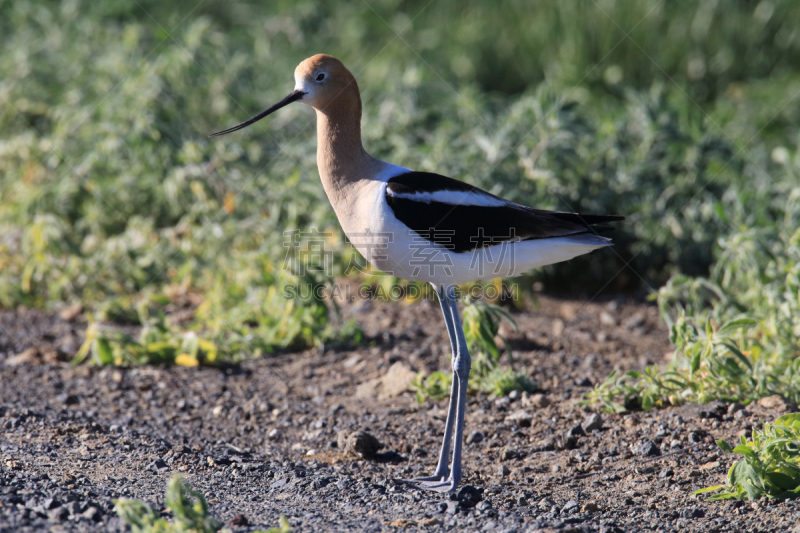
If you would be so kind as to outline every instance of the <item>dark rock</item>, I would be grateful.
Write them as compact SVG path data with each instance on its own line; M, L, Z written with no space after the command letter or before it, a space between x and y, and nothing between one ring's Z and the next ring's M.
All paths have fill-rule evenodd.
M507 448L502 451L501 460L505 461L519 458L522 454L517 450Z
M288 478L282 478L270 484L270 489L275 489L283 487L288 483Z
M65 393L57 395L55 399L59 402L63 404L68 406L72 405L76 405L80 403L79 397L78 396Z
M602 417L599 413L594 413L587 416L584 420L582 424L583 429L587 432L591 432L597 429L601 429L603 421Z
M50 497L52 498L47 498L43 503L43 508L46 510L51 510L56 508L60 506L60 502L54 498Z
M703 436L701 433L692 431L688 435L688 441L691 443L699 443L703 441Z
M343 453L351 453L360 455L364 457L370 457L375 455L384 446L377 438L370 434L363 431L358 431L352 432L348 430L343 430L339 432L337 437L338 447Z
M82 514L82 516L98 523L102 518L102 511L98 507L94 506L89 506Z
M506 465L502 465L499 470L499 475L504 477L509 475L510 474L510 470Z
M577 424L577 425L571 428L567 433L568 436L573 436L577 437L586 435L586 433L581 425L582 424Z
M473 486L469 485L464 485L458 492L455 497L460 507L467 508L475 507L478 503L482 501L482 494L480 490Z
M578 510L579 506L578 502L574 500L569 500L564 506L561 511L561 514L567 514L572 513Z
M467 443L469 444L478 443L482 442L485 438L485 434L481 431L473 431L469 436L467 439Z
M705 516L705 512L701 509L695 508L688 508L683 510L679 513L680 518L690 519L695 518L702 518Z
M76 501L70 501L65 504L64 507L68 511L70 515L77 516L82 512L83 508L80 502Z
M533 416L523 410L518 410L505 418L505 422L514 423L520 427L531 427Z
M59 522L64 520L70 515L67 509L63 507L58 507L53 509L48 512L48 520L55 522Z
M245 526L249 525L249 521L248 521L247 517L240 513L238 513L230 520L230 525L235 526Z
M574 435L570 435L556 440L555 445L556 450L571 450L576 448L578 443L578 437Z
M169 471L170 469L166 462L162 459L158 459L149 464L149 468L157 473L164 473Z
M674 474L674 470L671 468L663 468L659 474L659 477L662 478L672 477Z
M733 415L737 412L742 410L745 407L741 403L735 402L729 405L727 409L727 414L729 415Z
M643 457L656 457L661 455L661 449L653 442L648 440L642 442L639 448L639 454Z

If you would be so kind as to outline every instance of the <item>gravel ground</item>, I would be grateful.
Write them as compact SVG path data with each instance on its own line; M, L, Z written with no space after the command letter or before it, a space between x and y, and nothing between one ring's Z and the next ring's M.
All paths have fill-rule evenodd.
M520 332L509 334L518 366L527 370L543 390L509 398L471 397L466 423L465 477L458 495L429 494L397 483L393 479L431 473L444 427L446 401L419 403L403 387L410 372L448 368L449 345L436 304L401 305L365 301L344 309L361 323L371 342L351 351L317 350L261 359L222 369L170 367L124 369L71 367L64 362L79 346L84 324L37 311L0 312L0 531L123 531L111 500L121 497L142 499L161 510L166 482L179 472L207 496L213 514L239 532L276 525L284 513L295 531L396 531L405 528L424 530L607 532L624 531L800 531L800 505L796 502L709 502L691 495L697 488L722 483L733 458L718 451L713 439L733 439L755 425L795 407L772 398L755 406L695 405L627 415L598 415L575 402L614 368L629 369L663 361L670 347L653 306L621 301L588 304L543 298L539 310L516 315ZM385 446L365 459L344 448L359 430L374 436Z

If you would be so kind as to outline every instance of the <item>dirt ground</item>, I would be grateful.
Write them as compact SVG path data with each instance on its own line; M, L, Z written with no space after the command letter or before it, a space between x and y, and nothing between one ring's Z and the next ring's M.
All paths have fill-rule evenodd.
M410 372L448 368L449 344L437 304L360 302L343 310L361 323L369 339L367 346L347 351L319 349L255 360L227 368L148 367L131 369L72 367L62 361L79 347L84 324L37 311L0 312L0 531L85 531L123 529L111 501L122 496L145 500L161 510L166 482L179 472L207 496L213 514L237 532L276 526L284 513L295 531L377 531L422 530L607 532L624 531L800 531L800 506L796 501L710 502L691 493L698 488L722 483L734 457L720 453L713 440L724 437L730 441L762 420L770 420L793 406L767 401L764 406L692 405L649 412L593 417L594 412L576 402L613 369L639 369L650 363L665 363L670 347L653 305L618 300L588 304L542 297L540 309L515 315L520 331L509 333L518 369L525 370L541 388L540 392L498 399L483 395L472 396L466 417L465 488L457 495L422 492L393 480L432 473L444 427L446 401L418 403L403 381ZM367 459L343 451L336 440L341 430L369 432L385 445L379 453Z

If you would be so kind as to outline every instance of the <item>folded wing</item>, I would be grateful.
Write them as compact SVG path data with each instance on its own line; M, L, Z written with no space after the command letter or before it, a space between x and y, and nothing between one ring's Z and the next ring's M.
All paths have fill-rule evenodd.
M516 240L546 239L585 234L595 234L598 230L607 229L595 225L622 220L626 217L615 215L589 215L534 209L505 200L466 183L436 174L423 172L408 172L391 178L387 183L386 200L396 217L420 237L436 243L457 253L468 252L479 248Z

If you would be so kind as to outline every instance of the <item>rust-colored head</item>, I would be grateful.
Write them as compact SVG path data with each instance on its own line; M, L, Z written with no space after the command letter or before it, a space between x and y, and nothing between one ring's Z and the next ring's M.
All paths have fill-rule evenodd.
M320 110L345 100L354 93L358 95L358 88L355 78L340 60L325 54L317 54L301 62L295 70L295 90L305 93L300 102Z
M360 118L361 110L360 96L355 78L344 66L341 61L331 56L323 54L318 54L301 62L295 70L295 90L282 100L249 120L231 128L212 134L212 137L236 131L248 126L267 116L277 110L293 102L299 101L319 111L337 111L342 115L352 114L357 122Z

